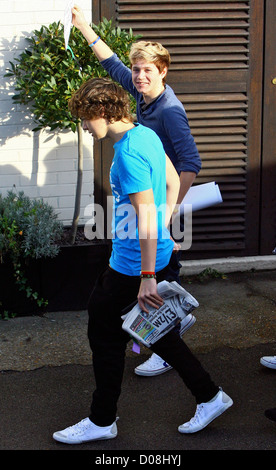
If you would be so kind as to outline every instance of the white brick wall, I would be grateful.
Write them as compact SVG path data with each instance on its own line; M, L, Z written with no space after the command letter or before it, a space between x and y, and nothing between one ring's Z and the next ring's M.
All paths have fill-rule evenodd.
M31 114L24 106L14 105L12 98L14 91L12 84L12 77L4 77L10 61L14 61L27 46L26 37L31 35L34 29L39 29L43 24L48 25L55 21L64 20L64 10L67 0L0 0L0 119L0 193L4 194L15 186L17 190L23 190L25 194L31 197L41 197L53 206L65 225L70 225L72 221L77 175L77 134L70 131L52 132L45 130L34 133L30 130L34 127ZM83 212L85 207L93 201L93 145L92 138L84 132L84 168L82 192L80 223L84 223ZM87 19L91 22L91 0L79 0L75 3L81 6Z

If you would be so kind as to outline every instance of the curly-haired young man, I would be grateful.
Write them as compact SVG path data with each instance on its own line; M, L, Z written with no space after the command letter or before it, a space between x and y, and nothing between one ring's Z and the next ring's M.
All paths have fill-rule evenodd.
M81 10L77 5L72 10L72 22L81 32L86 39L93 52L113 80L121 84L136 100L136 109L137 121L141 124L154 130L160 138L166 153L172 162L179 176L180 186L177 203L180 204L193 182L201 167L201 160L192 134L184 107L175 94L172 88L166 84L166 80L171 61L169 51L158 42L140 41L132 44L129 56L131 67L126 67L119 58L99 36L94 31L87 23ZM165 373L173 368L158 355L153 354L145 362L135 368L135 374L145 376L154 376ZM179 276L181 264L181 250L175 250L171 258L167 272L167 281L175 280L180 284ZM179 329L181 337L195 322L195 317L191 314L182 321ZM184 217L180 216L180 227L182 234L184 231ZM181 237L176 240L182 242Z
M126 345L131 338L122 328L122 311L137 299L141 308L147 312L146 304L158 308L163 302L157 291L157 282L165 279L174 244L167 229L179 191L179 178L171 162L165 153L161 142L155 132L140 124L133 124L127 94L120 86L107 79L91 79L81 87L71 99L69 106L72 113L83 120L83 128L89 131L96 139L111 138L114 142L114 156L110 171L110 181L114 199L114 211L112 249L109 266L98 279L90 297L88 308L89 317L88 336L93 356L93 365L96 384L89 416L75 425L53 434L55 440L70 444L75 444L94 440L115 438L117 434L116 414L123 376ZM152 350L163 357L173 365L198 402L197 413L191 421L178 427L180 432L194 432L201 429L232 405L232 399L214 384L209 375L189 350L176 331L172 330L153 345ZM124 219L126 210L129 214L127 226L132 228L125 238L124 229Z

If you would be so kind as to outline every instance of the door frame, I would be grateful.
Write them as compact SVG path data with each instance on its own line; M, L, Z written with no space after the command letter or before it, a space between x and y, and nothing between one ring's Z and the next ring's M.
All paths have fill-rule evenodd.
M276 110L276 83L273 84L272 80L276 81L276 66L275 55L276 33L275 25L276 23L276 4L275 0L266 0L265 5L265 33L264 56L263 102L262 148L261 187L261 195L260 204L261 210L260 219L260 244L259 251L261 255L271 254L276 245Z

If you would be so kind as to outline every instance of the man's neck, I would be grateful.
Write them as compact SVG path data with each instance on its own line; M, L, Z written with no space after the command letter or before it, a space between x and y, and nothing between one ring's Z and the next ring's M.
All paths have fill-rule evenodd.
M127 132L135 127L135 126L132 122L128 121L117 121L113 123L111 123L109 128L108 135L113 141L117 142L122 139L122 138L125 134Z
M143 97L145 104L149 104L158 98L165 90L165 86L161 85L163 86L159 88L161 89L155 90L155 92L153 93L148 94L150 95L143 94Z

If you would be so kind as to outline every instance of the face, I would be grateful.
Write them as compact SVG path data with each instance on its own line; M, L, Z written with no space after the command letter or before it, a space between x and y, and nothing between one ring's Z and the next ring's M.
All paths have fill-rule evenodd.
M87 120L83 120L83 124L82 125L84 130L87 130L95 139L95 140L99 141L103 139L107 136L108 128L106 119L102 118L97 118L92 120L85 119Z
M146 62L141 60L132 65L132 79L133 83L137 90L139 92L146 96L153 98L157 96L163 91L164 87L163 83L163 79L168 71L166 67L161 73L154 63Z

